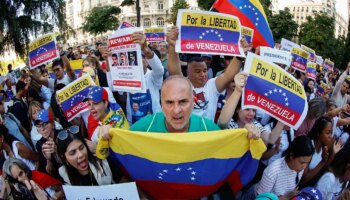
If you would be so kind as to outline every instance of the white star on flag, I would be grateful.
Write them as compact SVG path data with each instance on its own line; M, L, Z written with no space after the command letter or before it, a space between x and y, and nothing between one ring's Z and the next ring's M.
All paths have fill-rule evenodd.
M181 171L181 168L177 168L176 171Z

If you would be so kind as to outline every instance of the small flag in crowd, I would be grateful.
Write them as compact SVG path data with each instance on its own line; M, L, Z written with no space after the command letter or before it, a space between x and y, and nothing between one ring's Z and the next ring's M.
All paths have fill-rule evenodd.
M274 47L274 41L273 36L268 24L267 18L265 14L262 6L258 0L249 0L251 1L243 0L216 0L212 7L222 13L230 14L238 17L242 25L254 29L254 33L253 42L254 47L261 46L268 46L272 48Z
M247 80L247 83L243 90L242 109L250 108L257 109L262 109L282 122L296 129L301 125L306 116L308 108L307 100L303 85L299 81L286 71L274 64L269 62L257 55L250 53L249 52L245 64L244 71L250 74Z
M123 21L120 25L118 29L122 29L131 27L135 27L135 26L127 22Z
M301 48L309 53L308 61L315 62L316 62L316 57L315 50L312 49L304 45L301 45Z
M253 178L258 166L259 160L266 147L261 139L257 140L248 140L246 129L235 129L205 132L186 133L168 134L136 132L131 132L120 129L111 129L110 133L112 137L110 141L110 158L122 164L132 178L137 184L140 189L155 199L195 199L212 194L227 181L231 185L233 192L237 192Z
M334 62L330 61L332 60L326 59L325 60L323 66L323 71L333 71L334 66Z

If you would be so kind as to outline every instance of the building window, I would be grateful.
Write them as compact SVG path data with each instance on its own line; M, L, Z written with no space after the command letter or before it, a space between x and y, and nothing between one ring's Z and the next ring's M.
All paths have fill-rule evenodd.
M146 27L150 27L151 25L151 20L149 18L145 18L147 19L144 19L144 23L143 26Z
M163 10L164 9L164 5L163 1L158 1L158 10Z
M307 8L309 7L306 7L306 11L307 13L309 9Z
M293 12L295 12L295 7L293 7Z
M163 27L164 25L164 18L157 18L157 26L159 27Z
M302 7L301 10L302 13L304 11L304 7Z
M299 6L297 9L297 12L299 12Z
M137 20L133 20L132 19L131 24L136 27L137 25Z

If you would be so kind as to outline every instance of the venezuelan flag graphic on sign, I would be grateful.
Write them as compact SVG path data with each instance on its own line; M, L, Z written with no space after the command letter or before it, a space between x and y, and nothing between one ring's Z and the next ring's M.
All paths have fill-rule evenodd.
M304 45L301 45L301 48L309 53L308 61L315 62L316 62L316 55L315 50L312 49Z
M332 60L326 59L325 60L323 66L323 70L326 71L333 71L334 66L334 62L330 61Z
M310 79L316 80L316 63L312 62L308 62L307 65L307 74L306 74L308 78L312 78Z
M165 33L163 28L144 28L144 32L146 36L146 38L148 42L158 42L165 41Z
M244 69L244 71L250 74L247 80L247 83L243 91L242 107L243 109L248 108L261 109L295 129L298 128L306 116L308 108L307 100L303 85L290 74L276 65L268 62L259 56L251 53L248 53Z
M216 0L212 7L222 13L230 14L238 17L242 25L246 26L250 28L254 29L254 34L253 43L254 47L261 46L268 46L272 48L274 47L274 41L272 33L269 27L267 19L262 6L258 0Z
M252 29L248 27L242 26L242 30L241 31L243 36L245 36L246 40L248 43L249 44L250 44L254 41L253 40L254 29Z
M212 53L224 55L244 56L243 49L238 45L241 37L241 27L238 18L228 15L219 13L203 11L187 10L178 10L177 26L179 27L179 40L176 41L176 52L199 53L208 54Z
M35 40L29 44L29 59L30 69L33 69L43 64L51 61L59 57L59 54L57 49L56 46L55 34L51 33L43 36Z
M261 139L257 140L247 140L247 129L235 129L219 131L186 133L168 134L137 132L131 132L119 129L111 129L109 134L113 137L110 141L110 158L121 164L142 191L146 192L151 197L155 199L196 199L214 193L223 183L228 182L231 186L234 192L237 192L254 177L261 155L267 149Z
M300 48L296 47L292 47L291 53L292 55L292 62L291 66L295 69L305 73L307 68L307 63L309 55L310 54L306 51Z

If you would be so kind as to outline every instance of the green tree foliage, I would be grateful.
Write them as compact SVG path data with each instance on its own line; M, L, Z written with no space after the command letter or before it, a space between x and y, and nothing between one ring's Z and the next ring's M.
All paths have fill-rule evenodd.
M272 5L271 0L260 0L260 2L263 7L265 14L267 18L267 19L271 19L270 18L272 15L272 11L269 9L271 6Z
M290 40L295 36L297 36L297 32L298 24L293 20L293 16L290 12L288 8L284 9L286 10L280 10L278 14L272 15L268 20L270 28L273 34L274 39L276 42L280 42L282 38L284 38Z
M0 51L1 55L5 50L14 49L16 53L23 57L25 56L26 48L28 48L28 44L32 36L36 37L41 34L52 31L54 27L58 27L62 35L68 35L68 26L64 19L65 19L65 1L63 0L0 0Z
M335 61L335 65L339 68L344 59L344 53L342 53L345 48L345 39L341 37L336 40L334 32L335 28L335 19L324 14L316 14L314 18L310 17L311 16L307 17L307 21L301 25L300 29L299 38L299 43L307 46L314 49L317 55L321 55L324 58L329 58L333 61Z
M176 24L177 14L179 9L188 9L189 7L189 5L186 0L176 0L173 6L172 8L171 6L171 17L168 21L172 23L174 25Z
M341 66L343 69L347 66L350 61L350 22L348 28L348 33L346 38L344 48L342 53L343 55L343 60Z
M209 10L215 1L216 0L197 0L198 5L200 9L205 10Z
M89 13L87 17L85 17L85 20L83 24L83 31L85 31L91 34L96 35L104 33L110 30L115 30L117 29L119 25L119 21L117 17L117 15L121 13L121 9L119 7L113 6L105 6L101 7L95 7L89 11Z

